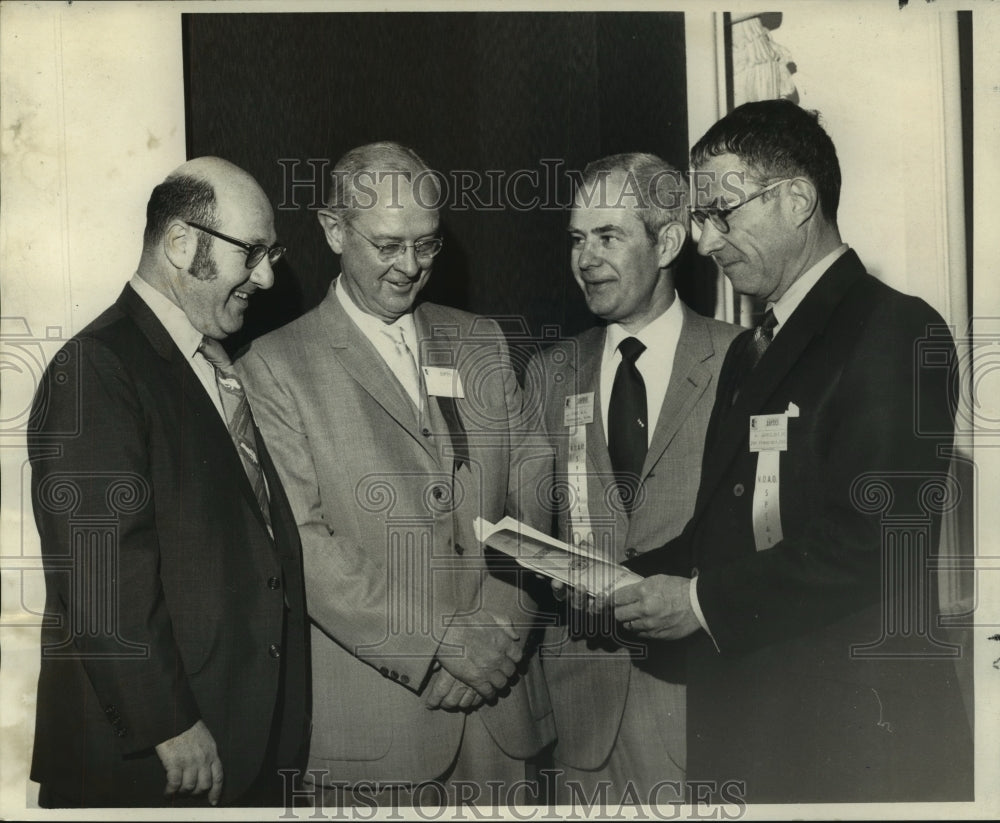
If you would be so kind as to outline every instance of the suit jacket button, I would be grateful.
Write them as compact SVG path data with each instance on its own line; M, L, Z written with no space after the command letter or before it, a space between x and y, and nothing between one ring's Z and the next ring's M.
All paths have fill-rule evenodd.
M638 551L634 548L628 548L625 552L625 557L630 560L635 558L638 554Z
M118 714L116 706L114 704L109 704L104 710L107 717L112 718Z
M743 495L745 491L745 486L741 483L737 483L733 488L733 492L734 496L739 497Z
M402 684L406 685L410 682L410 678L405 674L403 674L399 676L399 680Z
M426 427L425 427L420 430L423 437L430 437L431 433L430 429Z
M398 674L395 670L391 670L389 673L390 678L396 680L394 679L398 679Z
M439 485L435 485L432 490L432 494L435 499L440 500L444 493L443 488Z
M273 576L268 579L267 584L269 589L276 590L280 588L281 583L280 578L276 576Z
M128 733L127 729L123 727L119 727L115 729L115 735L120 738L125 737Z
M379 672L384 676L388 676L389 671L387 667L386 666L383 666L379 667Z
M280 644L271 643L268 650L271 657L276 659L280 657L281 653L281 649Z

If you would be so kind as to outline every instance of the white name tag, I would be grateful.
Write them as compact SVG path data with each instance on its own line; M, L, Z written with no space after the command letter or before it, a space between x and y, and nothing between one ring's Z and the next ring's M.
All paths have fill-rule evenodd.
M788 417L786 413L767 415L751 415L750 420L749 447L751 452L774 451L783 451L787 450Z
M422 370L427 394L431 396L449 397L461 399L465 397L461 379L458 371L452 368L423 366Z
M594 391L581 394L566 396L564 406L564 425L572 427L590 424L594 419Z

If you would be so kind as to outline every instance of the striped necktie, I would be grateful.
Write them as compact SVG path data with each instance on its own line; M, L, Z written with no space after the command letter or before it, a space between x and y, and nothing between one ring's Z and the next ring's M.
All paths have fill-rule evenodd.
M236 448L264 518L269 528L271 524L267 484L258 458L258 446L252 414L243 386L232 367L232 363L219 341L204 336L198 350L215 369L216 380L231 438Z
M743 384L759 362L772 342L774 330L778 322L771 308L766 310L762 323L756 327L747 347L744 352L737 381L731 403L735 403Z

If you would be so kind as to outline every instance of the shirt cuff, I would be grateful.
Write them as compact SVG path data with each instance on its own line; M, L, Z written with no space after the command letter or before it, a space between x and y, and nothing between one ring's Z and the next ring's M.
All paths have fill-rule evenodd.
M698 621L702 628L709 636L712 640L717 652L719 650L718 646L708 626L698 600L697 591L697 575L690 580L689 597L692 609Z

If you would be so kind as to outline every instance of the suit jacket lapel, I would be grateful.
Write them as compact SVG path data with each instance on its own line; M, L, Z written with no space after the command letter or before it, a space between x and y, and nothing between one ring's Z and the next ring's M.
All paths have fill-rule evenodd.
M711 373L704 363L716 353L705 321L682 304L683 323L674 358L670 380L644 463L642 473L643 480L660 459L680 427L706 389L711 380Z
M229 464L228 470L237 477L243 494L261 526L266 530L266 523L244 467L232 441L230 432L187 358L179 349L155 314L131 287L127 285L116 303L124 313L130 316L158 354L167 361L171 376L180 387L189 404L188 408L193 412L184 422L187 426L198 419L206 429L203 439L204 448L215 451L220 465ZM262 442L260 433L255 427L258 443ZM268 478L269 484L274 482L272 478Z
M431 455L436 456L433 448L421 434L418 416L411 400L390 369L369 340L350 318L344 310L332 286L320 306L319 314L334 355L355 382Z
M695 514L696 518L732 461L742 449L748 447L750 414L779 413L785 409L768 408L767 403L783 379L795 366L807 346L823 332L834 309L857 278L864 274L865 270L855 252L849 249L827 270L794 311L741 389L737 402L723 414L717 437L705 459L703 475ZM716 403L729 403L728 398L719 393Z

